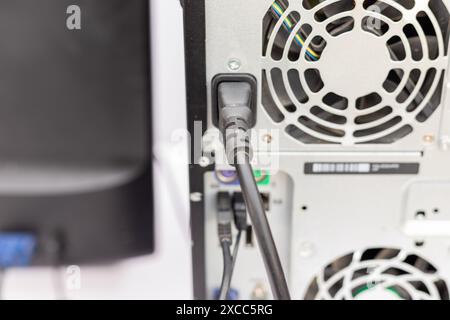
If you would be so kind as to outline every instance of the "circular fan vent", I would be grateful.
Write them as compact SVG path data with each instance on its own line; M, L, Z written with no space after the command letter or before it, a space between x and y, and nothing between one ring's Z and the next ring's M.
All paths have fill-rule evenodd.
M386 248L378 248L357 252L338 258L326 267L312 282L307 291L305 299L328 299L347 300L351 299L378 300L449 300L447 284L438 276L436 268L423 258L401 250Z
M448 64L449 12L442 0L384 0L380 1L372 0L360 1L346 0L275 0L263 20L263 39L262 104L274 122L279 123L291 137L305 144L340 144L344 145L393 143L413 132L416 127L427 121L440 105L443 88L445 71Z

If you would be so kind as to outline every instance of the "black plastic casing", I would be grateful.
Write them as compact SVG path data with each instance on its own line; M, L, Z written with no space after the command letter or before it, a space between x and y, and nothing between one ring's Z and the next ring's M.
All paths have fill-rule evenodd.
M252 117L249 126L251 128L255 126L257 117L257 80L253 75L249 74L219 74L214 77L211 84L211 90L212 118L213 124L217 127L219 127L219 106L218 91L220 84L225 83L238 82L248 83L250 86L252 94L250 108L252 112Z
M37 251L33 263L39 265L74 264L91 264L151 253L154 246L152 176L152 149L149 8L149 0L38 0L0 1L0 71L0 177L3 181L0 193L0 232L29 232L38 236ZM81 8L81 30L69 30L66 25L67 8L75 4Z

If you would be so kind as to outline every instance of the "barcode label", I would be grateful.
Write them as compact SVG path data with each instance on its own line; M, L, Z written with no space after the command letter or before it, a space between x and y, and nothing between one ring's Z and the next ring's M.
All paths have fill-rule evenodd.
M370 172L371 167L369 163L313 163L313 173L323 173L321 172L328 173L366 173Z
M420 165L417 163L305 163L305 174L418 174Z

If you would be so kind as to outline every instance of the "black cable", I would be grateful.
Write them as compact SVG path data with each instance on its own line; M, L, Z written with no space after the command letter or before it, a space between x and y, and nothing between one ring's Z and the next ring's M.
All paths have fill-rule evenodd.
M242 236L242 232L243 231L239 230L237 235L232 257L233 259L231 274L232 275L233 275L237 258L239 250L241 240Z
M254 177L252 168L249 162L247 154L238 153L236 167L245 201L247 205L248 212L254 229L268 275L270 284L274 298L278 300L290 300L290 296L288 287L281 263L267 218L264 208L263 202Z
M278 300L290 300L290 296L285 276L264 208L263 202L255 180L250 162L252 150L251 148L249 132L254 115L254 107L257 101L256 96L256 92L249 82L244 81L226 82L221 83L217 88L219 115L219 127L224 138L226 152L229 163L236 167L242 191L249 215L257 238L274 298Z
M231 198L229 192L219 192L217 195L217 218L218 236L223 254L223 269L222 280L219 292L219 300L226 300L231 284L232 269L233 263L233 258L231 253L232 237L232 226L231 226L233 218L231 203Z
M219 293L219 300L226 300L228 295L229 290L231 285L232 272L233 264L233 258L231 254L230 243L231 242L225 241L221 243L221 244L223 255L223 271L222 280Z
M222 242L222 246L224 266L221 285L219 293L219 300L226 300L230 289L235 266L238 253L242 236L242 231L239 229L236 239L232 255L231 254L230 246L229 242ZM230 264L230 259L231 261L231 267Z

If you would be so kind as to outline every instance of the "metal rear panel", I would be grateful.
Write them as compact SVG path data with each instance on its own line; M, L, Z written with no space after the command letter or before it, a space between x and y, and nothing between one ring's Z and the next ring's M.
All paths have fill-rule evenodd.
M449 222L449 213L441 192L435 190L450 183L449 155L446 143L450 126L448 95L449 90L447 45L448 38L438 35L439 57L428 59L429 47L423 46L423 58L414 61L413 53L401 61L393 61L386 43L392 36L399 35L405 44L413 46L404 32L405 26L412 25L418 32L418 37L423 43L427 42L416 16L424 11L438 31L438 20L426 1L412 1L415 7L408 9L401 6L411 1L383 1L403 13L400 21L392 22L364 7L364 1L357 1L355 7L324 22L318 22L315 14L328 5L344 1L323 1L315 8L305 9L301 0L291 0L283 18L295 11L301 16L296 30L305 24L313 26L308 41L319 35L328 43L319 61L304 61L305 49L301 51L299 60L290 61L286 52L277 61L270 52L277 34L272 34L264 51L263 22L274 0L210 0L205 2L206 32L205 37L207 102L200 113L211 131L204 140L206 150L215 150L221 144L215 140L211 117L210 82L219 73L250 73L259 80L259 108L255 134L258 148L292 184L292 191L280 197L280 201L291 204L279 212L280 220L273 221L278 236L290 234L290 242L278 244L282 253L288 252L288 280L294 298L406 298L447 299L448 292L445 282L449 283L450 239L447 235L448 230L439 230L430 226L427 219ZM212 289L219 285L221 268L217 248L211 243L216 243L213 204L215 191L230 190L229 186L219 183L209 174L201 178L200 169L192 169L191 184L205 196L195 207L194 217L203 216L205 233L193 234L196 247L199 240L204 241L197 249L204 249L205 256L193 263L206 263L204 294L212 298ZM268 88L264 87L263 70L270 72L274 67L281 71L281 81L288 82L286 74L291 70L303 71L310 68L319 70L324 84L323 92L307 92L309 101L294 103L295 111L286 110L275 87L280 80L268 79ZM344 136L329 138L329 132L325 134L306 129L298 119L304 115L325 126L310 112L315 105L328 110L324 98L329 91L348 98L348 108L334 112L346 118L345 124L331 123L332 129L345 131ZM408 163L419 167L418 172L391 174L305 174L306 163L357 164L377 163L392 166ZM403 102L383 88L381 82L392 69L402 69L405 75L395 92L401 91L413 70L420 70L420 76L414 92L420 91L428 71L434 68L444 76L434 76L415 111L407 111L408 103L416 99L411 94ZM383 126L379 132L355 135L358 130L370 129L370 123L357 123L358 117L364 115L357 107L357 100L373 91L383 98L378 107L390 106L395 110L386 117L400 116L402 120L393 127ZM256 278L260 280L261 260L237 265L235 286L243 299L253 297ZM390 31L380 38L362 29L362 21L367 15L385 19ZM327 26L331 20L350 16L354 21L354 28L338 36L328 34ZM294 138L284 131L289 124L294 124L321 142L307 143ZM409 222L417 222L416 212L435 210L439 212L424 216L427 234L411 231ZM262 96L268 89L285 119L277 121L265 105ZM384 143L376 141L406 124L412 128L410 133ZM442 86L435 112L418 121L418 116ZM392 285L388 276L398 277L400 273L409 272L411 279L399 281L404 291ZM277 129L277 141L261 140L260 130ZM274 170L272 183L264 188L264 192L277 194L280 182ZM380 292L361 287L358 276L364 284L384 283ZM414 280L423 281L429 293L424 294L419 285L410 283ZM240 258L246 261L254 254L244 250ZM278 148L266 150L266 142L277 143ZM227 165L217 164L215 170L230 169ZM356 269L368 266L370 270L358 274ZM287 96L293 101L296 95L288 89ZM280 20L274 28L280 30L284 22ZM294 41L295 35L291 33L288 43ZM416 200L419 195L428 201ZM410 256L417 257L412 264ZM379 119L373 126L384 122ZM192 114L191 120L199 118ZM259 275L249 277L252 272ZM448 3L441 2L449 9Z

